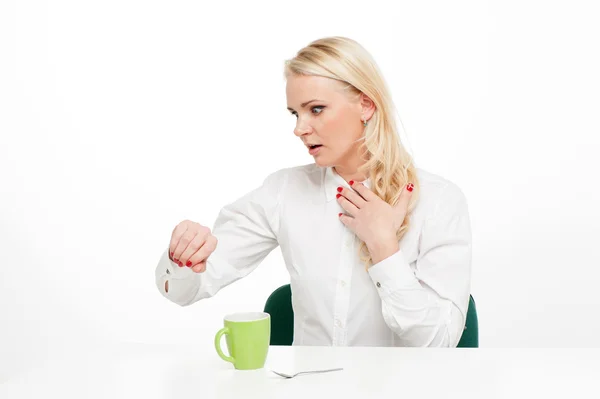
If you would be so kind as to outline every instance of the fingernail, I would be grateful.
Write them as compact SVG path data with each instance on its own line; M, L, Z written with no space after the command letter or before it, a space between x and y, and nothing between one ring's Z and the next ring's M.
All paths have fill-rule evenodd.
M411 192L413 191L414 185L411 183L410 182L407 186L407 190Z
M179 260L178 259L174 259L173 260L175 263L179 263Z
M337 190L339 192L340 192L344 189L342 187L338 187Z
M170 252L170 257L173 258L174 253L172 252Z
M190 267L192 264L192 263L189 259L186 263L186 266Z
M338 216L339 217L343 214L341 213L339 213Z
M178 261L178 264L181 268L183 265L184 264L180 261Z
M336 194L336 198L337 198L341 197L341 194Z
M349 182L349 186L350 184L352 186L354 183L353 179L352 181L351 179Z

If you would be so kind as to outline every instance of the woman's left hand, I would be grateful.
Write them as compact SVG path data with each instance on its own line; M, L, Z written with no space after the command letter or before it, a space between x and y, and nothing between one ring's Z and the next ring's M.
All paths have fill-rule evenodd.
M338 188L337 200L346 213L339 213L340 220L364 242L369 250L374 264L398 251L398 241L395 234L402 224L406 215L414 184L409 183L402 192L397 203L393 206L384 201L368 188L361 183L351 181L350 184L354 190L343 187Z

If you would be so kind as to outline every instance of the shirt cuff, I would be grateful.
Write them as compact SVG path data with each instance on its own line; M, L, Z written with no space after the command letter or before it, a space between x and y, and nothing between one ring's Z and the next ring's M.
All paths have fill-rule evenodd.
M376 264L372 265L368 270L370 277L377 288L381 297L385 297L398 290L409 289L409 290L422 288L414 274L409 264L406 260L401 250L398 250L397 252Z

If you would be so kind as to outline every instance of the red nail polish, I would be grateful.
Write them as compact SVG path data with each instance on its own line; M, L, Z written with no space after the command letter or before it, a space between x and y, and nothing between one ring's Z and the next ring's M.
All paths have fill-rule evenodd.
M354 183L354 182L352 179L350 182L349 180L349 185L351 185L351 187Z
M411 192L413 191L414 185L411 183L410 182L407 186L407 190Z
M179 263L179 260L178 259L174 259L173 260L175 263Z
M337 190L339 192L340 192L344 189L342 187L338 187Z
M180 268L181 267L183 266L183 263L179 261L177 262Z
M171 259L172 258L173 258L174 253L172 251L170 254Z
M343 214L341 213L339 213L338 216L339 217Z
M336 198L337 198L341 197L341 194L336 194Z
M189 259L186 263L186 266L189 267L193 264L192 263Z

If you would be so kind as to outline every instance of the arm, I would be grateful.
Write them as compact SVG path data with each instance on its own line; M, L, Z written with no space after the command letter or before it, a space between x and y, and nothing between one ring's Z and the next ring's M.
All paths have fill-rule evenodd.
M406 346L454 347L458 344L464 328L470 293L471 245L471 237L470 222L466 200L462 192L454 184L449 184L445 189L432 215L425 220L420 241L419 253L415 273L410 267L401 250L395 249L392 254L369 268L369 273L381 297L383 317L388 325L401 339Z
M168 299L181 306L185 306L215 295L219 290L252 272L269 253L278 246L277 237L279 221L278 209L286 180L286 176L281 170L267 177L261 186L221 209L211 233L218 239L218 244L214 252L207 259L206 272L196 273L187 267L180 267L169 258L168 249L163 252L155 271L155 280L159 292Z

